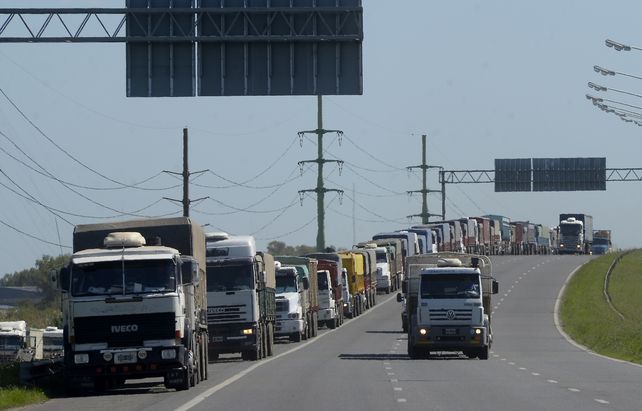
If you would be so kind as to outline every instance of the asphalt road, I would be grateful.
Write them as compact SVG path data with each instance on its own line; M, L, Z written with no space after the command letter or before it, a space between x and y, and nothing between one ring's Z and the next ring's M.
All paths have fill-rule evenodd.
M595 356L568 342L556 328L553 313L558 294L569 273L585 261L587 257L567 256L507 256L493 258L495 275L500 283L500 292L494 300L493 324L495 337L490 360L483 361L452 355L426 360L409 360L406 354L406 336L401 332L400 307L393 295L379 296L379 303L365 314L335 330L323 330L318 337L307 342L277 344L275 357L257 362L244 362L231 356L209 366L210 379L187 391L179 392L165 389L160 380L131 381L124 389L78 398L57 398L27 410L188 410L324 410L333 409L364 410L642 410L642 367Z

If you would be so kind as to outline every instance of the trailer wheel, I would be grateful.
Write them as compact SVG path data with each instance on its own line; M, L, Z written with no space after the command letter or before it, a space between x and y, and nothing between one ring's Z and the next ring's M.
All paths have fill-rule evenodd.
M273 325L272 323L268 323L267 328L267 356L273 356L273 350L274 336Z

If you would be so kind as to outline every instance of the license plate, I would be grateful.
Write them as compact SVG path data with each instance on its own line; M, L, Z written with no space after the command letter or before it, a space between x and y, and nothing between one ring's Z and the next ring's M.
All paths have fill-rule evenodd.
M443 335L452 336L457 335L458 333L458 329L454 328L447 328L443 330Z
M114 354L114 363L117 364L136 363L137 361L137 356L136 352L119 352Z
M213 336L212 338L212 342L223 342L223 337L221 336Z

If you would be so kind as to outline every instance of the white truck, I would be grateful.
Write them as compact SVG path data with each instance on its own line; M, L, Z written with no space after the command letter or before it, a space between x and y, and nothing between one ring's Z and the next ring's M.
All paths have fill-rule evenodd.
M6 321L0 322L0 363L14 362L15 361L29 360L29 353L30 351L28 347L29 330L25 321Z
M68 394L80 393L85 389L101 389L121 386L128 379L162 377L167 388L186 390L207 378L207 347L205 255L205 238L200 225L189 218L181 217L82 225L75 226L73 237L73 253L69 264L51 278L62 292L64 367L64 382Z
M63 330L58 328L54 326L47 326L42 333L42 358L46 359L55 358L63 356L64 351L63 342Z
M331 274L329 270L324 269L317 271L318 287L319 313L319 324L325 324L328 328L333 329L340 325L342 306L335 298L335 294Z
M276 261L276 321L275 336L279 337L286 336L292 341L298 342L303 339L307 339L310 334L308 327L308 321L306 321L306 314L308 305L309 282L309 278L299 276L296 268L292 266L282 266L278 260Z
M273 347L275 327L275 265L273 256L257 250L254 237L241 235L233 236L226 233L208 233L207 238L207 277L208 281L207 296L208 301L207 318L211 338L209 346L210 356L215 360L223 353L240 353L243 360L255 361L273 354Z
M469 358L487 359L492 342L491 311L491 295L498 293L498 284L492 276L491 260L487 256L453 253L439 253L408 257L408 278L404 285L405 301L408 314L408 354L411 359L430 357L431 353L460 351ZM402 302L403 296L398 293L397 299Z

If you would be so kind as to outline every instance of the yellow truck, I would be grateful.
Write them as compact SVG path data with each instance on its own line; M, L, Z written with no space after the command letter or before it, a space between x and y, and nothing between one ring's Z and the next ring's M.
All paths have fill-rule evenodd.
M348 303L344 302L344 315L351 318L359 315L365 310L366 306L364 260L364 255L348 251L336 253L341 257L342 266L347 270L349 291L349 299Z

